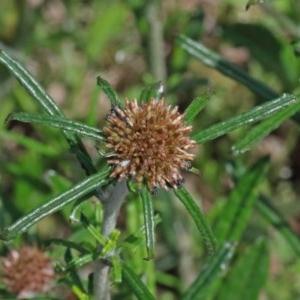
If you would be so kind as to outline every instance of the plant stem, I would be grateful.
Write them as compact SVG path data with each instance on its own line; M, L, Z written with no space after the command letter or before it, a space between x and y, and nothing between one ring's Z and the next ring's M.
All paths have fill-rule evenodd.
M101 230L101 234L105 237L108 238L115 228L120 209L123 202L127 193L127 186L126 181L122 181L113 186L109 187L107 191L99 195L103 206L103 221ZM102 259L97 259L95 262L94 279L93 283L94 295L94 300L110 300L109 281L109 272L110 266L104 263ZM103 246L99 245L98 246L99 253L101 250ZM111 253L108 255L112 255L115 253Z
M146 15L149 25L149 39L148 43L149 47L150 70L155 79L161 81L165 83L166 79L166 66L165 57L164 44L163 31L161 17L161 2L156 0L152 0L147 3L146 11Z

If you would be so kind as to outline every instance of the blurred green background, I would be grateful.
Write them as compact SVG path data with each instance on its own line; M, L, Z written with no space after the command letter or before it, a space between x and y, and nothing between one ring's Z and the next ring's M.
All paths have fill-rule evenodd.
M215 93L203 112L195 121L194 132L246 110L263 101L242 85L224 76L191 57L175 43L175 37L182 33L214 50L243 69L278 93L299 93L300 51L296 42L300 39L300 4L299 0L279 1L267 1L262 5L255 5L246 10L247 1L231 0L181 0L151 1L133 0L121 1L1 0L0 19L0 46L24 64L60 106L68 117L93 126L101 127L109 110L109 102L96 84L96 78L99 74L114 87L122 98L136 98L145 84L161 80L164 84L167 102L178 105L182 112L193 98L210 89ZM1 65L0 68L0 226L7 225L56 194L83 178L84 174L74 157L68 151L68 145L56 129L17 123L10 124L11 130L5 128L4 122L9 113L17 111L36 112L40 110L23 89ZM231 146L244 132L238 130L226 136L205 144L197 149L197 158L193 165L200 170L200 176L193 174L185 174L187 188L198 200L209 221L214 224L216 216L233 185L232 170L241 171L258 158L268 154L271 159L271 166L262 188L296 233L300 235L300 148L299 129L289 120L262 141L258 146L242 155L235 157L230 150ZM154 204L164 220L158 227L157 266L167 274L174 275L179 280L158 286L160 299L177 299L176 284L187 288L199 271L203 249L202 243L184 209L175 202L165 203L159 200ZM260 236L266 237L270 254L269 275L258 299L300 299L300 262L296 255L274 228L270 227L255 210L240 246L241 253ZM42 221L26 235L12 242L16 246L23 241L40 242L52 237L67 238L81 230L68 222L68 208ZM94 142L86 139L85 144L95 161L100 160ZM124 208L118 224L121 230L129 230L126 224L129 211ZM7 250L1 242L0 251L4 254ZM85 208L92 214L93 209L91 204ZM59 251L53 254L59 256Z

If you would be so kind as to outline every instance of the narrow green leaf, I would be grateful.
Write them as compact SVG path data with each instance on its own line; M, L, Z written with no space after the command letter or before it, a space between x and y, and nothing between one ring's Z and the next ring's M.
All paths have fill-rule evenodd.
M150 292L142 281L133 271L125 262L122 262L122 275L123 279L129 288L131 290L132 290L136 297L140 300L154 300L155 298Z
M114 255L109 258L111 258L112 266L112 271L113 281L114 283L118 283L122 282L122 271L120 257L118 255Z
M277 93L268 87L263 83L253 78L243 70L237 66L227 61L217 53L207 48L202 44L194 41L183 35L180 35L177 39L178 44L189 53L201 61L206 65L210 67L214 68L223 74L239 82L247 87L264 101L273 99L279 96ZM300 125L300 114L298 113L293 116L294 120Z
M81 290L78 286L73 284L72 286L72 290L74 294L78 299L79 300L90 300L90 298L89 294L84 291Z
M218 239L221 243L226 240L237 242L240 238L247 225L254 205L258 197L258 188L262 180L265 175L268 164L268 158L264 158L260 160L242 176L229 196L220 214L220 220L217 224L215 231Z
M68 261L68 262L63 269L64 272L71 271L69 270L77 269L93 261L94 261L95 258L93 254L91 253L87 254L85 254L78 257L76 257Z
M233 150L234 154L239 154L248 150L254 145L276 128L279 127L280 124L293 115L300 109L300 101L297 99L294 104L291 105L276 113L269 118L264 121L256 126L251 130L240 140L233 146Z
M96 173L97 171L90 156L89 155L86 150L85 147L81 141L78 137L74 137L76 138L76 142L74 144L73 142L69 140L70 150L71 152L75 154L77 158L80 163L81 167L85 170L86 174L89 175Z
M69 131L92 138L99 141L103 141L105 138L100 130L96 128L86 125L82 123L66 119L67 118L57 116L39 115L31 114L23 112L18 113L13 113L8 116L6 120L6 124L13 120L16 120L22 122L31 123L58 128L62 130Z
M64 117L63 112L59 108L54 101L45 91L42 87L24 67L18 62L9 56L7 53L0 49L0 63L3 63L6 68L14 75L19 82L25 89L43 108L47 114L54 116L59 116ZM71 150L75 153L83 168L86 170L87 174L91 174L96 173L96 170L91 159L88 154L82 143L76 135L69 131L64 131L63 133L70 146Z
M114 252L117 247L117 243L120 235L120 231L116 229L110 234L110 235L108 240L106 242L104 246L101 250L101 257L105 257Z
M151 100L151 99L155 99L157 101L161 99L162 99L164 92L164 87L162 83L163 82L155 82L157 83L150 84L144 87L139 98L139 103L143 102L147 102Z
M210 258L210 260L204 265L202 273L201 271L197 278L183 295L181 299L184 300L195 300L193 299L202 300L207 300L207 295L206 293L208 289L214 281L219 279L220 274L225 270L229 263L233 255L235 249L235 245L228 242L225 242L221 247L214 256Z
M112 106L116 106L123 107L123 104L119 97L115 91L109 83L100 76L98 76L97 79L97 84L103 91L106 94L110 101L112 105Z
M216 138L236 129L261 120L271 116L285 107L286 107L296 103L297 99L294 95L284 94L278 98L261 105L257 106L246 112L240 114L224 121L216 124L210 127L192 135L192 139L196 141L199 144Z
M199 207L188 192L184 187L174 190L174 192L177 197L183 204L184 205L194 221L200 233L206 247L207 247L209 255L211 255L215 253L217 243L215 237L205 219Z
M259 211L270 224L280 233L295 252L299 257L300 255L300 241L299 237L291 228L288 223L283 217L279 211L273 206L268 198L263 195L259 195L259 201L257 201L256 206L257 207Z
M81 280L75 268L71 268L69 269L69 273L70 275L72 280L73 286L77 286L79 290L80 290L84 293L85 293ZM65 254L65 261L68 263L72 261L73 260L73 256L70 248L67 248Z
M163 271L156 270L155 275L157 283L158 284L165 286L172 289L177 292L180 292L182 288L182 281L181 279L177 274L171 275L170 274Z
M65 267L63 269L64 272L74 269L77 269L85 265L94 261L96 260L94 259L103 259L104 256L103 255L102 251L100 252L94 253L90 253L82 255L72 258L72 260L69 260ZM105 258L105 263L111 266L112 266L112 264L111 260L112 256Z
M21 134L15 133L17 132L2 130L0 128L0 139L3 141L5 139L16 142L17 143L25 147L31 151L47 156L52 156L57 155L57 150L52 146L54 145L46 144L36 140L34 140L30 137L25 136Z
M145 235L146 239L147 257L146 259L149 260L153 258L154 257L155 237L155 222L153 206L151 196L147 188L143 187L140 192L141 200L142 198L144 217Z
M269 255L266 243L264 239L261 239L257 242L241 255L234 266L232 266L230 271L222 285L219 292L217 296L218 299L227 300L231 300L234 292L234 298L237 299L249 300L258 299L258 296L268 276L269 266Z
M63 112L59 108L54 101L45 91L40 84L36 82L30 73L18 62L10 57L7 53L0 49L0 62L3 63L16 78L19 82L29 93L32 97L38 101L48 114L53 115L64 116Z
M106 241L107 241L105 237L101 235L98 229L90 223L88 219L84 214L82 211L80 218L80 220L83 226L97 241L101 246L105 245Z
M75 224L80 222L81 217L81 213L83 209L83 205L85 204L85 200L87 199L81 198L80 198L76 200L75 201L73 204L69 214L69 220L70 222Z
M68 247L66 248L74 249L76 250L82 254L87 254L89 251L89 249L84 248L84 247L76 242L71 241L62 239L52 238L54 239L49 239L44 242L45 246L45 247L49 247L50 245L55 244L61 246Z
M123 249L127 249L133 251L134 251L135 248L138 247L144 243L145 239L145 225L143 225L135 232L129 235L119 246L119 248ZM154 218L155 226L157 226L162 220L160 216L159 215L155 215Z
M182 48L208 66L216 69L223 74L241 83L246 86L256 94L264 99L273 99L279 96L278 94L265 85L259 81L253 78L243 70L237 66L227 61L215 52L207 48L202 44L194 41L183 35L180 35L177 39L177 41Z
M185 112L184 119L187 124L191 124L195 118L199 113L205 106L211 98L212 94L212 92L211 91L207 91L200 96L194 99L186 109Z
M17 221L13 224L4 229L3 233L0 235L0 239L5 240L9 240L14 238L18 235L25 231L30 227L40 220L48 215L53 213L61 209L68 204L77 199L81 197L86 197L90 195L94 190L102 186L107 183L108 179L109 169L107 169L102 172L92 175L74 186L70 189L62 193L50 200L46 203L35 209Z

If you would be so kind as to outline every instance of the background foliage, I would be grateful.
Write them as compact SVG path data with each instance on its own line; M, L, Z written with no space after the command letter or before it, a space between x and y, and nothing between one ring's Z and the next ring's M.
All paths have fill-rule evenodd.
M99 74L114 87L121 98L137 98L145 85L161 80L165 81L166 99L184 111L195 97L208 93L210 98L205 107L193 122L195 136L201 141L203 129L232 117L285 93L297 95L299 91L299 34L300 6L297 0L283 1L271 1L245 9L247 2L234 0L162 1L44 1L40 0L14 1L3 0L0 15L0 47L22 62L55 100L67 117L100 129L110 108L108 99L95 82ZM172 193L157 192L153 205L157 215L155 259L148 261L143 260L147 255L141 227L143 223L143 206L138 198L128 199L122 209L118 224L121 234L124 260L122 277L132 279L131 268L139 276L144 273L144 282L150 292L160 299L254 299L295 299L300 296L299 277L299 212L300 148L298 115L294 115L294 121L277 121L281 125L250 150L238 155L234 151L251 127L239 129L199 146L194 167L200 170L200 176L187 172L185 186L202 209L217 238L219 247L216 255L208 257L204 244L191 217ZM72 154L63 136L57 129L28 123L10 122L8 131L4 123L10 112L41 113L41 109L1 64L0 69L0 144L0 226L4 228L35 208L84 179L85 173ZM27 232L8 243L0 243L1 255L7 254L7 246L16 247L23 243L37 243L43 246L52 239L47 251L60 266L83 253L65 250L72 244L56 246L54 239L61 239L91 247L96 241L91 229L83 219L78 223L70 224L69 217L72 207L67 205L59 212L45 218ZM87 290L88 273L92 271L92 264L83 264L78 273L74 271L81 262L75 260L75 268L69 265L69 273L57 289L64 289L65 299L70 290L83 299L82 291ZM100 207L94 198L83 203L81 208L89 222L97 227L101 221ZM116 299L130 298L132 289L119 282L120 274L114 274L114 289ZM96 141L85 137L84 142L90 155L100 170L104 162L95 147ZM269 119L269 124L259 123L269 129L277 120ZM76 275L83 283L84 287L79 285ZM245 205L242 199L250 199Z

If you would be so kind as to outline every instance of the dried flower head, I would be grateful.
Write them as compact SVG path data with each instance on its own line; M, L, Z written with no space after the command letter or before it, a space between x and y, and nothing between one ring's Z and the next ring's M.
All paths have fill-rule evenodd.
M54 277L55 273L49 257L48 257L36 247L27 246L23 246L18 250L10 250L9 255L2 259L2 274L3 282L9 291L18 295L18 298L24 298L33 297L35 294L47 291L50 287L50 284Z
M116 106L112 108L110 113L107 117L107 121L108 125L103 130L107 138L106 145L111 151L107 155L108 163L115 167L109 177L121 180L127 177L131 177L135 179L140 187L143 182L147 184L148 187L151 191L159 187L166 189L169 187L177 188L181 186L183 181L180 170L185 169L189 169L191 161L195 156L187 151L195 147L195 142L190 139L189 134L192 130L192 126L185 126L183 119L184 115L178 112L178 107L171 109L171 106L165 106L163 99L157 101L152 99L147 103L138 104L137 100L131 101L126 100L126 104L123 110Z

